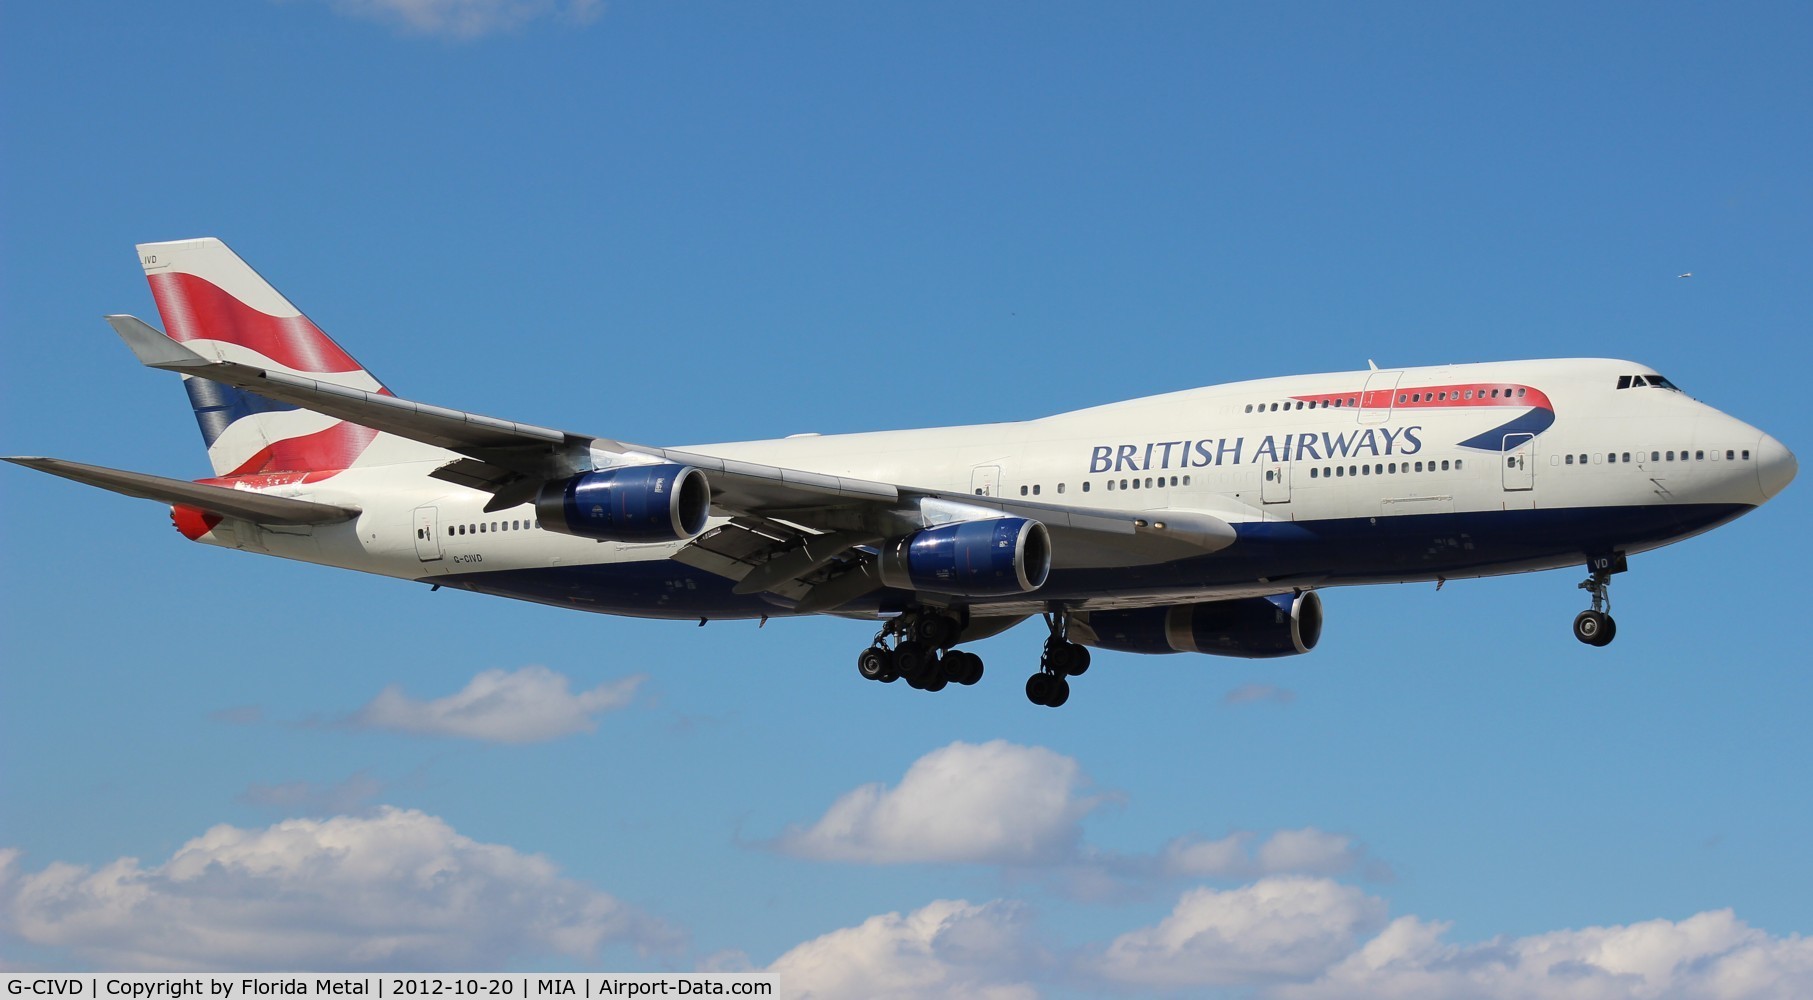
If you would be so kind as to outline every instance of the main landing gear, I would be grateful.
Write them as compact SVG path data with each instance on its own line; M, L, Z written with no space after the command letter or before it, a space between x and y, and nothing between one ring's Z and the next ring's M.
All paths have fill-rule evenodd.
M949 684L974 685L984 674L983 661L975 654L954 648L965 628L965 621L949 611L922 608L909 611L884 623L870 647L858 654L858 672L866 679L886 683L903 679L914 689L939 692ZM1025 688L1028 699L1038 705L1057 708L1070 698L1069 678L1084 674L1090 665L1090 649L1067 639L1068 613L1060 610L1043 614L1051 633L1044 645L1039 672L1029 677Z
M939 691L952 682L967 686L977 683L985 671L980 656L953 648L963 629L961 621L949 613L925 609L907 613L886 622L876 635L873 644L858 656L858 671L864 678L886 683L904 678L910 686L919 690ZM886 643L894 639L892 649Z
M1591 608L1577 615L1573 623L1573 634L1580 642L1599 647L1607 646L1616 636L1616 624L1610 613L1609 585L1612 574L1623 571L1627 568L1625 556L1619 555L1597 558L1589 562L1590 577L1578 585L1580 589L1587 590L1591 597Z
M1026 683L1026 696L1033 704L1056 708L1066 703L1070 694L1068 677L1079 676L1086 672L1090 664L1089 648L1067 640L1068 614L1062 610L1043 614L1051 633L1043 649L1039 672L1032 675Z

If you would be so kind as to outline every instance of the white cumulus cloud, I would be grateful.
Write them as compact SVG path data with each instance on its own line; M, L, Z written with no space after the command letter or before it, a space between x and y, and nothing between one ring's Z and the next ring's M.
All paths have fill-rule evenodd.
M1365 864L1376 873L1389 873L1386 867L1369 859L1363 847L1350 836L1309 827L1276 831L1254 847L1255 835L1244 830L1213 841L1190 835L1172 841L1159 853L1160 868L1165 874L1176 877L1213 878L1241 878L1271 874L1301 874L1334 875L1352 872Z
M568 678L543 666L527 666L514 671L490 669L477 674L460 692L427 702L409 698L397 684L387 687L349 720L355 727L385 729L425 735L446 736L505 743L540 742L595 728L594 714L626 706L645 677L639 674L578 693L571 692Z
M1257 861L1261 872L1276 873L1340 874L1354 869L1362 859L1362 852L1350 836L1309 828L1277 831L1257 848Z
M1557 931L1525 937L1461 945L1443 943L1444 925L1409 916L1399 918L1359 950L1329 968L1312 983L1281 986L1270 993L1279 1000L1386 997L1396 1000L1643 1000L1767 1000L1813 996L1813 940L1797 935L1779 938L1743 923L1729 909L1701 913L1681 921L1653 920L1628 925Z
M1031 1000L1038 993L1023 977L1045 958L1033 941L1028 915L1022 906L999 900L979 905L960 900L938 900L908 914L892 913L871 917L858 926L836 930L789 950L767 968L790 995L813 1000L900 1000L930 997L982 1000Z
M1167 875L1189 878L1229 878L1250 876L1256 872L1256 863L1251 853L1252 833L1242 831L1217 839L1211 840L1192 835L1178 838L1166 845L1159 855L1160 869Z
M1209 986L1251 986L1285 980L1311 979L1353 951L1361 937L1384 924L1386 904L1355 888L1325 879L1296 876L1266 878L1247 886L1224 891L1201 887L1184 893L1170 915L1157 925L1124 933L1112 941L1096 963L1096 971L1106 979L1130 986L1169 989Z
M545 858L466 838L436 816L387 807L366 818L292 819L259 830L217 825L153 866L127 856L93 868L54 861L39 872L21 872L16 851L0 851L0 929L35 945L67 948L106 968L119 970L228 969L378 969L501 968L513 960L546 954L590 959L607 943L626 943L648 951L672 948L680 939L672 928L611 896L565 877Z
M1102 801L1081 793L1086 781L1076 760L1045 748L1023 746L998 740L983 744L956 742L920 757L892 789L879 784L864 785L842 796L809 829L791 828L776 841L783 852L819 860L876 863L949 862L1017 864L1049 863L1076 856L1081 839L1080 819Z
M1813 996L1813 937L1770 935L1719 909L1678 921L1658 920L1458 944L1443 941L1446 925L1407 915L1387 922L1385 901L1328 878L1266 877L1234 890L1187 890L1163 921L1119 935L1104 947L1053 953L1039 944L1046 937L1019 902L939 900L906 914L888 913L800 944L766 967L789 990L817 1000L851 997L1033 997L1040 981L1126 994L1235 995L1262 1000L1782 1000ZM748 970L745 955L714 956L712 968Z
M584 24L596 19L603 11L603 0L331 0L332 8L344 14L388 24L410 33L468 40L515 29L533 20L548 17L574 24Z

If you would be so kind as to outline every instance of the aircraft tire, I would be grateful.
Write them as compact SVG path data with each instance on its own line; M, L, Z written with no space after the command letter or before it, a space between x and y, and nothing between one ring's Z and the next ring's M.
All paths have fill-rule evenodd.
M1067 644L1068 648L1064 672L1068 676L1081 676L1087 671L1091 663L1091 655L1089 649L1083 645L1072 642Z
M950 650L942 657L943 675L952 682L968 686L977 683L981 678L983 671L981 658L975 654L960 650Z
M1030 676L1025 686L1026 698L1035 705L1046 705L1053 675L1041 672Z
M1573 625L1573 632L1576 639L1583 643L1598 647L1606 646L1615 635L1615 627L1609 615L1596 611L1582 611L1575 619Z
M932 651L916 640L908 640L898 643L894 653L894 665L896 670L911 682L922 678L930 669L937 665Z
M857 664L859 672L865 679L890 684L900 676L894 671L893 656L886 648L876 646L865 649L859 655Z
M936 649L949 648L956 640L960 632L959 624L947 615L926 613L919 616L913 627L913 637L928 647Z

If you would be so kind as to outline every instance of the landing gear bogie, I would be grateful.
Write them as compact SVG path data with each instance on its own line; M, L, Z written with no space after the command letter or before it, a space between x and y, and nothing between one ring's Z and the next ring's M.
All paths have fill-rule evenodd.
M916 690L939 691L951 684L973 686L985 675L981 656L955 647L967 624L967 611L924 608L910 610L885 622L870 647L859 654L858 669L864 678L886 682L903 679ZM1026 681L1027 699L1038 705L1055 708L1064 705L1070 697L1070 678L1080 676L1090 667L1090 649L1068 639L1069 612L1057 607L1043 615L1051 633L1042 650L1039 671Z
M858 657L858 670L864 678L886 682L903 679L915 690L938 691L953 683L971 686L981 679L984 670L981 658L970 652L949 648L961 635L962 622L956 615L945 612L922 611L909 613L888 621L876 635L873 644Z
M1055 708L1067 703L1070 693L1068 678L1082 675L1090 666L1090 654L1087 648L1068 639L1068 612L1061 610L1055 610L1044 615L1051 634L1044 645L1040 663L1040 672L1027 679L1026 696L1033 704Z

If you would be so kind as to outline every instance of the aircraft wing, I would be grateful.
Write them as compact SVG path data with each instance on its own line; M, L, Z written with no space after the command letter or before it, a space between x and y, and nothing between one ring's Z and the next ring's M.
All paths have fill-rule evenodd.
M739 512L748 507L812 507L831 497L846 500L894 502L899 494L892 485L712 458L572 433L402 399L392 395L345 387L251 365L207 359L133 316L108 316L108 321L145 366L211 380L409 439L441 447L466 457L437 471L437 478L495 493L492 511L528 501L545 481L609 465L697 459L712 476L715 498L722 497L722 508Z
M334 523L349 520L359 515L360 508L301 500L90 465L52 458L20 456L2 458L9 462L124 495L190 507L226 516L260 523L297 525Z
M544 483L594 469L670 461L702 469L711 482L713 513L745 522L716 529L676 558L739 581L765 566L748 588L779 593L826 574L849 576L852 550L929 525L984 517L1015 516L1041 521L1051 533L1056 568L1150 564L1216 551L1233 543L1236 534L1227 520L1199 511L1125 512L966 494L765 465L681 449L650 447L536 426L411 401L387 394L333 385L286 372L205 358L132 316L108 316L108 321L145 366L211 380L460 454L433 473L434 477L494 494L486 510L499 510L532 500ZM755 532L760 539L724 537L735 532ZM829 597L799 597L806 606ZM712 543L736 555L713 554Z

